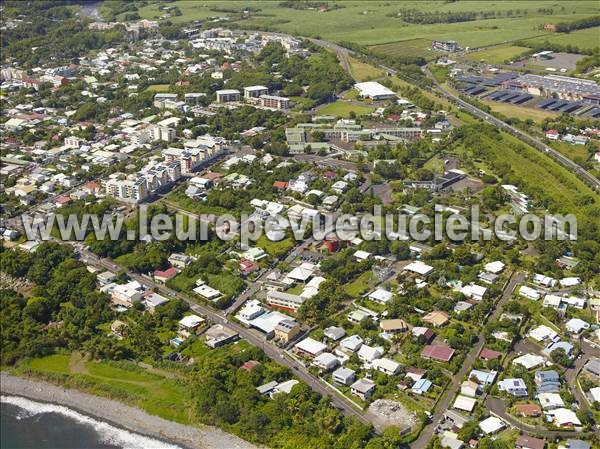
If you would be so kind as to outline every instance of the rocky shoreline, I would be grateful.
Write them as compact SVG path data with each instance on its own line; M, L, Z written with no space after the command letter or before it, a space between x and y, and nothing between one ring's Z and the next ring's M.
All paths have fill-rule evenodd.
M159 417L151 415L141 410L113 400L96 396L76 390L63 388L44 381L13 376L3 371L0 375L0 391L2 395L8 395L21 396L32 400L65 406L99 420L107 422L117 427L133 432L161 440L171 442L189 449L259 449L254 445L244 441L238 437L211 426L205 426L198 428L169 421Z

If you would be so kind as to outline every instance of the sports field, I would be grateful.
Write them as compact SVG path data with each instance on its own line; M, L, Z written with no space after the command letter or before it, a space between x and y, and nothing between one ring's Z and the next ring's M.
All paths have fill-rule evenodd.
M168 92L171 85L167 84L152 84L147 87L146 91L154 92L159 93Z
M361 115L368 114L376 108L370 106L364 105L359 105L348 102L335 102L326 105L322 107L318 110L318 115L332 115L338 117L342 117L347 118L352 111L357 115Z
M508 61L514 60L526 52L530 51L530 49L526 47L515 46L511 45L503 45L495 47L467 54L465 58L478 61L482 60L488 63L495 64L502 64Z
M539 30L539 26L549 22L571 21L597 13L597 2L582 0L552 4L542 0L523 1L498 1L491 3L483 0L454 2L439 1L426 3L417 1L387 2L339 1L334 3L341 8L322 11L315 9L296 9L281 7L278 1L230 1L226 3L207 0L202 2L180 0L168 3L152 3L139 9L139 14L145 19L160 19L165 16L164 6L177 6L183 15L166 18L176 24L209 17L229 17L230 23L234 22L247 27L256 26L306 36L320 37L337 42L348 41L366 45L372 45L416 39L452 39L458 41L460 45L474 48L540 36L548 36L553 34ZM439 23L423 25L404 22L398 15L401 9L414 9L430 12L494 11L503 14L501 18L451 23ZM249 18L240 21L242 11L250 6L254 9ZM541 13L539 8L546 9L552 8L552 15ZM507 18L508 10L513 14Z

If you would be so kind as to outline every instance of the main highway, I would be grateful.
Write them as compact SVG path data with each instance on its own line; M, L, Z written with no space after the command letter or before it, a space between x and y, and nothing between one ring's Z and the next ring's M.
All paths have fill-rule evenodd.
M444 97L449 101L468 113L488 123L492 124L538 150L551 157L575 174L587 184L600 193L600 181L582 167L559 152L546 145L539 139L509 124L465 101L452 93L447 91L435 78L426 66L421 69L433 82L434 88L428 89L435 95ZM332 51L337 54L343 68L351 74L347 56L357 53L336 43L317 39L309 39L315 44ZM383 69L390 75L396 75L398 71L379 63L379 67Z

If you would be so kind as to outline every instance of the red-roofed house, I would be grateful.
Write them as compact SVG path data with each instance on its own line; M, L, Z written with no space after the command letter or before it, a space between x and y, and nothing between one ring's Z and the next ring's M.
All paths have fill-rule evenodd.
M99 185L95 182L91 181L84 184L83 189L89 193L94 195L98 193L100 190L100 189Z
M165 283L177 275L177 270L175 267L171 267L165 270L156 270L153 275L154 279L156 282Z
M58 207L60 207L64 205L69 203L72 200L67 196L62 195L54 199L54 204Z
M280 181L275 181L273 185L274 188L278 189L283 190L287 189L288 185L288 182Z
M558 132L558 131L551 129L552 130L547 130L545 136L550 140L558 140L560 136L560 135Z
M502 353L487 348L483 348L479 354L479 358L483 360L494 360L500 358L502 355Z
M324 180L332 180L336 178L337 176L335 172L331 171L326 171L323 175Z
M455 351L455 350L451 348L446 346L436 345L428 345L422 350L421 357L425 358L439 361L446 362L450 361Z
M262 364L258 361L254 360L249 360L239 367L241 368L240 369L250 372L254 367L261 365Z
M524 417L537 417L541 416L542 412L541 407L536 404L516 404L515 409L518 414Z
M544 449L545 445L545 441L541 439L536 438L525 435L520 435L515 444L515 449Z
M239 263L240 267L240 270L243 275L247 275L259 269L259 265L255 262L251 261L247 259L241 259Z

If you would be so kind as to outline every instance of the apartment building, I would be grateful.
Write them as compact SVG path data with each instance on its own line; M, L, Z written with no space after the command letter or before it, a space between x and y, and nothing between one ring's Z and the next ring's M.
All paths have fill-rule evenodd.
M227 89L223 90L216 90L216 102L219 103L236 102L240 101L241 95L239 91L235 89Z
M258 103L260 106L279 110L284 109L288 109L292 106L289 98L285 97L263 94L258 98Z
M120 200L125 202L136 203L143 201L148 195L147 183L145 178L141 177L133 180L129 179L122 180L114 179L109 179L106 183L106 195Z
M267 304L286 310L290 311L295 313L305 301L305 298L301 297L301 296L278 291L269 291L267 294Z
M169 127L163 126L156 124L152 124L147 128L150 133L151 139L155 141L162 141L171 142L175 139L176 133L175 129Z
M255 86L249 86L244 88L244 98L249 99L262 97L260 96L264 95L268 95L269 91L267 87L259 85Z

